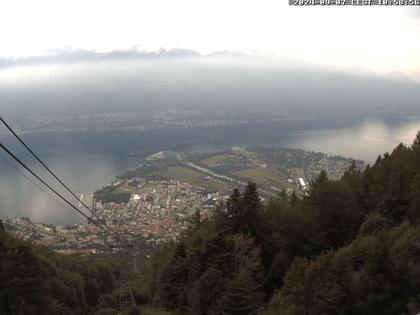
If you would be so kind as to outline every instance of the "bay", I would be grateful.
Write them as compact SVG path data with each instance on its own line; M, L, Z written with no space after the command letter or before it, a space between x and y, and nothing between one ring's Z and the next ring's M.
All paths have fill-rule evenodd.
M392 121L366 119L362 121L316 120L308 120L252 123L228 126L191 128L187 129L137 130L124 130L45 132L22 135L24 140L76 194L90 195L95 190L110 183L116 175L141 164L147 155L163 150L205 152L214 152L230 148L237 145L273 145L281 147L299 148L360 159L370 163L374 162L378 155L391 150L401 142L410 145L420 127L420 120L416 119ZM4 160L5 152L0 160L0 215L17 216L29 216L33 221L60 224L67 224L84 222L79 217L60 206ZM11 136L3 133L0 137L1 142L5 144L32 168L56 188L56 183ZM61 190L77 207L78 203L67 193Z

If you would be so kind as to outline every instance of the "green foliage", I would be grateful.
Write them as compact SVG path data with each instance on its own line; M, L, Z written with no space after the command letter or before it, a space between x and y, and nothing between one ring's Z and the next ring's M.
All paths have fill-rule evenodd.
M234 272L228 281L226 281L224 293L221 297L218 302L217 312L221 314L255 314L262 303L264 296L262 288L262 265L260 257L260 251L255 246L253 240L243 234L237 234L229 237L228 242L232 250L233 267Z
M233 225L242 222L231 220L228 215L237 211L238 217L242 216L243 207L239 207L243 197L236 191L237 200L229 200L226 207L230 207L230 214L221 210L212 218L198 222L189 229L177 244L166 245L164 250L160 249L151 260L149 267L152 271L150 289L151 298L156 306L172 309L176 308L182 314L252 314L260 307L264 298L263 283L263 268L261 258L261 251L256 245L254 239L250 234L238 233L233 232L245 227ZM258 195L254 195L255 203L253 209L248 208L244 211L257 211L260 203ZM249 190L253 195L256 191Z
M114 289L114 277L106 264L95 261L88 261L79 257L58 256L43 248L33 246L28 242L19 240L0 230L0 314L86 314L93 311L97 305L99 296Z
M408 217L410 221L416 224L420 224L420 163L419 166L412 182L410 192L410 200L408 213Z
M284 285L271 302L265 314L378 314L413 314L411 310L418 310L420 294L420 228L404 224L398 227L382 231L373 235L358 238L351 244L337 251L320 255L316 260L297 259L287 273L284 281Z
M313 182L312 186L309 192L309 197L305 199L304 203L306 203L309 213L313 221L313 227L318 238L322 241L318 246L317 250L333 248L337 248L352 240L357 233L362 217L357 200L356 194L349 183L345 179L335 182L328 180L325 173L321 173L317 180Z
M297 259L291 266L286 275L283 286L280 293L276 294L269 306L268 314L338 314L338 309L337 304L343 295L342 289L335 281L334 275L331 271L331 267L328 263L329 259L329 255L321 255L316 262L312 262L305 258Z
M104 202L127 203L131 195L131 193L126 191L119 190L117 186L107 186L94 192L94 196L95 200L98 200Z
M199 315L204 314L208 314L209 309L216 309L216 304L222 293L224 289L226 279L223 278L223 273L220 271L212 267L211 267L205 271L198 280L194 282L188 300L190 307L190 313Z
M410 202L413 196L411 192L413 188L415 178L414 173L418 168L418 163L416 162L418 158L416 151L412 148L400 144L393 150L392 154L385 153L383 157L380 156L373 167L368 168L363 174L364 188L364 207L365 212L381 212L384 216L389 218L396 223L400 223L408 216Z
M0 260L2 263L0 273L0 306L1 314L23 314L25 313L42 314L42 306L45 302L44 298L41 292L48 289L46 285L42 280L47 271L43 267L41 262L31 248L29 244L11 237L6 232L1 232L0 237Z
M385 217L379 213L371 213L365 218L364 222L360 225L359 235L363 236L372 235L387 229L393 226L393 222L388 218Z
M141 314L140 309L139 307L132 307L126 310L121 314L125 315L139 315Z
M420 132L412 147L400 145L391 153L379 157L374 165L361 170L353 163L340 180L331 181L323 171L311 184L307 196L299 200L295 194L289 195L284 191L263 205L260 201L255 184L249 183L244 192L234 189L225 207L218 208L212 217L203 221L196 220L177 244L167 245L165 250L160 249L151 260L154 272L149 287L154 288L148 292L157 305L175 310L181 314L254 314L259 311L263 314L417 314L420 309L420 231L417 226L420 220ZM263 302L270 300L265 308Z
M134 314L142 313L158 314L170 310L177 314L205 315L234 314L286 314L290 315L357 314L419 314L420 308L420 132L412 146L399 145L392 153L380 156L374 164L361 171L354 163L339 181L331 181L323 171L311 184L307 196L300 200L294 193L289 195L284 191L266 203L261 203L255 183L249 183L243 192L235 188L226 204L217 208L211 217L201 220L199 211L194 215L190 226L177 241L161 245L133 280L134 294L138 302L153 304L148 306L125 311ZM112 292L115 286L114 276L107 264L87 262L81 258L61 257L9 236L0 225L0 314L115 314L117 307L116 299ZM152 310L152 305L160 310Z
M97 313L97 315L118 315L118 311L116 309L112 308L101 308Z

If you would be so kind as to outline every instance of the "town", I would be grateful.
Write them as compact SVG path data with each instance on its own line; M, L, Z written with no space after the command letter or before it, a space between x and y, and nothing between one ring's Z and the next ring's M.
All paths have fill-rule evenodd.
M261 200L272 198L282 191L290 195L294 192L302 198L306 195L310 182L324 169L332 180L338 180L353 162L351 159L298 149L268 148L259 147L249 148L236 146L227 151L209 154L191 153L178 154L174 152L164 151L150 155L140 167L120 175L107 186L92 193L81 193L79 198L93 210L89 221L65 226L33 222L27 217L20 218L4 216L0 218L6 229L20 238L29 240L48 247L61 254L100 255L119 250L118 238L122 237L139 252L144 256L153 248L162 243L178 240L180 234L188 228L194 215L199 214L201 219L209 217L217 207L223 206L235 186L242 189L248 181L255 181L259 186ZM106 225L117 234L111 237L104 230ZM354 161L359 168L363 167L363 161ZM81 202L78 207L83 210Z
M152 247L167 241L176 240L180 233L186 229L190 222L192 215L198 211L203 218L208 216L216 206L229 197L218 192L208 193L205 189L175 180L147 180L140 178L129 179L117 184L120 188L126 188L133 191L127 203L94 201L94 210L100 224L106 224L120 235L124 236L130 243ZM83 255L102 254L113 250L117 240L111 236L105 236L104 232L94 224L78 224L63 226L50 224L32 223L28 217L18 218L4 216L0 218L6 229L20 238L30 240L34 242L51 248L59 253L66 254L78 253ZM134 181L137 186L132 186Z

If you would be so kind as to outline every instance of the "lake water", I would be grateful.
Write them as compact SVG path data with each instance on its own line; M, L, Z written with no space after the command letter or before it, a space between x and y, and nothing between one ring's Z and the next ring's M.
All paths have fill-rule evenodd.
M170 130L78 132L51 132L24 135L24 139L72 190L79 193L89 194L112 181L116 174L135 167L142 162L145 156L163 150L186 151L218 151L237 145L274 145L284 147L300 148L361 159L372 163L379 154L390 151L401 142L410 144L420 128L420 120L413 119L401 122L386 122L378 120L353 121L344 123L337 120L331 121L286 121L275 123L256 123L237 126ZM24 177L0 158L0 215L21 216L29 216L32 220L63 224L81 222L80 218L67 211L33 185ZM29 155L24 152L11 136L0 134L0 140L44 177L48 176Z

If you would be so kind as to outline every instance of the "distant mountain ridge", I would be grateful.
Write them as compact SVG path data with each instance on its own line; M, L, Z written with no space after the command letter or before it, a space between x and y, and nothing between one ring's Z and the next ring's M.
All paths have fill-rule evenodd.
M245 57L249 55L238 51L228 51L230 50L217 51L207 54L201 54L198 52L191 49L175 48L166 50L162 48L156 51L143 51L136 48L131 49L123 50L115 50L106 52L102 52L80 49L75 50L71 49L56 50L46 54L34 56L11 58L0 58L0 67L7 67L28 64L35 64L63 62L98 61L125 59L123 60L171 58L187 58L200 57L204 58L219 57Z
M224 51L203 55L191 50L182 49L162 50L155 52L144 52L134 49L126 51L96 52L80 50L58 52L50 55L0 61L0 95L3 115L10 116L26 131L39 130L87 130L129 128L146 129L175 127L220 126L252 122L277 121L306 118L349 119L356 117L380 118L386 116L396 120L420 115L420 85L399 72L381 75L361 69L345 69L309 64L295 59L253 55Z

